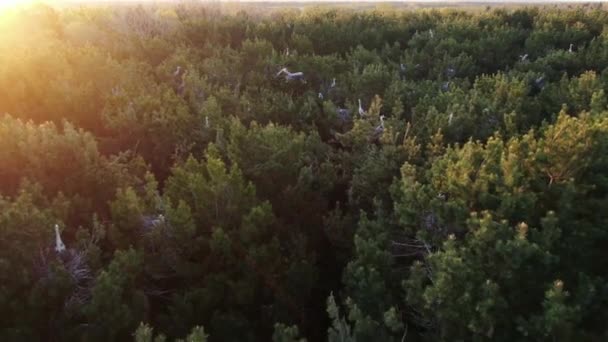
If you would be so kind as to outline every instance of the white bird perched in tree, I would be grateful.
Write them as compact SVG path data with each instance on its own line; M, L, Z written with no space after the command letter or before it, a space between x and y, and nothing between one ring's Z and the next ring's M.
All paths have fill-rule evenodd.
M55 251L58 253L60 253L66 250L66 247L61 238L59 231L59 225L57 224L56 223L54 227L55 233L55 237L56 241L55 246Z
M542 76L534 80L534 84L537 89L541 90L545 85L545 80L544 76Z
M448 91L449 90L450 82L448 81L446 82L444 82L441 88L443 92L444 91Z
M322 100L324 99L324 97L322 93L320 91L318 94L318 98Z
M123 93L122 89L118 86L116 86L111 89L111 94L114 96L118 96L123 94Z
M285 55L288 56L290 55L289 48L290 47L286 47Z
M521 61L522 61L522 62L527 60L528 56L527 52L526 54L521 55L519 56Z
M432 38L434 37L434 33L432 29L429 29L429 33L431 39Z
M449 116L448 121L448 125L452 125L451 124L453 117L453 113L450 113Z
M380 123L375 129L374 134L377 139L383 132L385 127L384 126L384 115L380 115Z
M569 53L573 53L573 48L574 44L571 43L569 46L569 50L568 51Z
M178 66L173 74L173 80L174 84L173 86L174 90L177 94L181 96L184 94L186 83L185 77L187 74L187 70L182 69L181 66Z
M287 68L283 68L278 72L276 76L280 76L281 74L285 74L285 77L286 81L293 80L304 80L304 76L303 72L297 72L293 73L289 72Z
M350 120L350 112L348 109L344 108L338 108L337 110L337 114L339 118L343 121L347 121Z
M181 66L177 66L177 67L174 73L173 72L173 77L177 79L180 76L181 72Z
M330 88L332 88L336 86L336 78L334 78L333 77L332 82L330 86Z
M163 214L156 215L158 216L146 215L142 216L142 220L144 232L152 231L155 227L156 228L165 223L165 218Z
M362 106L361 101L362 100L358 99L358 104L359 106L358 111L359 115L363 117L363 116L367 115L366 114Z
M63 265L63 269L71 279L71 289L70 293L66 293L65 301L63 303L65 307L79 306L83 305L87 298L90 298L91 283L93 276L90 269L87 264L87 259L84 252L72 248L67 249L61 239L59 231L59 224L54 224L55 236L55 245L54 250L56 255L52 256L50 251L40 251L40 258L35 261L36 275L40 280L51 280L56 276L56 272L50 263L54 262L58 262ZM97 237L92 236L90 242L93 243L97 241Z
M384 128L384 117L385 119L384 115L380 115L379 120L380 118L380 124L377 128L377 129L380 128L383 130Z
M209 117L207 115L205 118L205 127L208 128L210 127L209 121Z
M456 70L454 68L450 67L446 69L446 74L448 78L449 79L450 79L455 76L456 72Z
M406 66L404 63L400 63L400 69L399 73L402 79L405 80L406 76L407 67Z

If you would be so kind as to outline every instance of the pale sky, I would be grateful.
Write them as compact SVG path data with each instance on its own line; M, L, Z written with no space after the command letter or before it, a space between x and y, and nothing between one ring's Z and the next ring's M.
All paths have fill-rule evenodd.
M50 4L71 3L92 3L109 2L137 2L148 3L171 2L175 3L186 2L241 2L248 1L279 2L401 2L405 3L410 2L427 2L431 3L435 2L466 3L476 2L483 3L503 3L540 2L563 3L573 3L577 2L584 3L593 3L604 2L600 0L361 0L357 1L347 0L184 0L103 0L34 0L30 2L42 2ZM19 2L19 0L0 0L0 3L4 2L8 2L12 3Z

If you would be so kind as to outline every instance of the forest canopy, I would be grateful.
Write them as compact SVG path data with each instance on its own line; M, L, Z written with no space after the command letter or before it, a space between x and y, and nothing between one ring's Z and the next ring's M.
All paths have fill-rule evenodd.
M385 7L366 9L319 7L247 10L185 2L173 5L67 6L29 5L0 17L0 341L330 341L608 341L608 95L608 13L600 6L398 10Z

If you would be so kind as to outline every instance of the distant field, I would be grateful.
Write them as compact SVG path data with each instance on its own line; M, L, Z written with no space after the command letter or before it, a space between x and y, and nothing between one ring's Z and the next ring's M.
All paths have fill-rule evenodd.
M578 6L583 7L604 8L604 4L600 2L558 1L471 1L346 1L328 1L324 0L302 1L267 1L263 0L221 1L179 1L167 0L153 1L143 0L139 1L135 0L113 0L105 1L68 1L68 5L124 5L143 4L166 5L202 3L206 5L219 6L231 8L250 9L262 7L266 9L275 9L296 8L300 9L312 7L335 7L365 10L377 8L383 8L404 9L413 10L425 8L449 8L468 9L493 8L497 7L510 8L537 6L551 8L573 8Z

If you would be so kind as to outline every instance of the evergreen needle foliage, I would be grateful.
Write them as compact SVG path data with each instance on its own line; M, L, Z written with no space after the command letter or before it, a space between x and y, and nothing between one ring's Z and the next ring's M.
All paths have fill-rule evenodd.
M366 10L307 6L302 9L184 3L179 4L54 7L39 4L0 13L0 341L263 341L286 342L323 341L606 341L608 330L608 14L601 6L401 10L384 6Z

